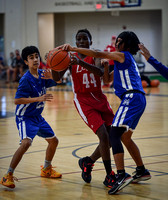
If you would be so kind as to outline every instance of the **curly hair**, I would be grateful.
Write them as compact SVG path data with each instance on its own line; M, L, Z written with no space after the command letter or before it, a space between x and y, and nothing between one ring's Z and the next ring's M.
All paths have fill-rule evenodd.
M78 30L78 31L76 35L76 38L78 34L82 32L83 32L87 34L90 40L91 41L92 41L92 37L89 31L87 30L89 29L82 29Z
M40 53L37 47L33 46L28 46L26 47L22 50L22 51L21 55L22 59L27 61L27 58L30 54L37 53L39 54L39 58L40 57Z
M129 51L132 55L135 55L139 50L139 46L137 45L141 43L140 42L137 36L134 32L130 31L125 31L121 33L120 33L117 38L116 40L116 42L118 38L121 38L122 40L119 44L119 46L124 43L124 49L125 51Z

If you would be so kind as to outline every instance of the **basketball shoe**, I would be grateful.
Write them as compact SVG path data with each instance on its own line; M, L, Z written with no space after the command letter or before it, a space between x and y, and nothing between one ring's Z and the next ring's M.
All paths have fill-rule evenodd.
M110 171L112 172L108 175L107 174L103 183L106 187L112 188L112 187L114 184L116 180L116 177L114 171Z
M111 194L109 195L117 193L119 191L125 187L132 182L133 178L127 173L125 173L124 176L117 175L119 176L117 177L116 181L112 187L108 192L108 194Z
M133 179L132 183L137 183L141 181L145 181L151 179L151 177L150 173L147 169L143 170L139 170L137 167L136 170L133 174Z
M82 173L81 175L83 179L86 183L90 183L91 181L92 176L91 178L91 172L94 165L93 163L89 161L90 159L89 157L85 157L78 160L80 161L78 163L81 169L82 169Z
M13 173L9 172L9 173L4 175L0 182L0 184L1 184L7 187L11 188L15 188L15 185L14 180L17 181L19 180L17 178L13 176Z
M48 167L44 169L43 165L42 167L41 165L41 177L50 178L61 178L62 176L62 174L58 172L57 172L53 169L54 167L53 168L51 164L49 167L48 165Z

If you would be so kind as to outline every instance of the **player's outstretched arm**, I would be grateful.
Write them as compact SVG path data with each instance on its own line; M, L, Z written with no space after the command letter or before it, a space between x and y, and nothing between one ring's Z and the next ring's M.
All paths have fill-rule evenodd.
M149 51L143 44L139 44L139 47L141 51L141 53L145 58L148 62L149 63L165 78L168 79L168 67L165 66L160 62L152 56L151 55Z
M15 99L15 103L16 105L19 104L25 104L37 102L47 101L51 101L53 99L53 95L51 94L45 94L39 97L29 98L21 98Z
M102 58L111 59L117 61L121 63L123 63L125 59L124 53L120 52L109 52L99 51L91 49L83 48L73 47L69 44L66 44L62 45L56 48L60 49L60 48L67 51L72 51L77 52L81 54L96 58Z

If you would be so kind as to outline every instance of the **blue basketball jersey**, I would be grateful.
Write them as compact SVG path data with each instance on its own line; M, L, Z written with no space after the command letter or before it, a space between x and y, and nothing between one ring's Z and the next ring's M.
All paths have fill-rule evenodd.
M115 60L114 71L114 87L115 93L121 100L121 96L126 92L130 90L138 90L145 94L145 93L142 86L141 79L137 65L133 57L133 55L126 51L122 52L125 54L125 59L124 63L120 63L116 61Z
M38 69L39 77L38 79L36 78L28 71L25 73L19 82L19 84L15 97L15 99L20 98L29 98L38 97L43 95L46 94L46 88L54 86L56 86L56 82L51 79L42 79L41 76L43 70L42 70ZM44 103L46 102L33 102L35 103L23 104L19 104L16 106L16 110L15 112L16 116L37 116L41 114L44 108Z

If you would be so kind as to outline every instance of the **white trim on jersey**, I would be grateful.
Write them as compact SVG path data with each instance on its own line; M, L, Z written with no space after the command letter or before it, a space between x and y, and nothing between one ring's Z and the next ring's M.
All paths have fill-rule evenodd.
M133 88L131 84L131 83L129 75L128 69L125 69L127 70L123 70L125 71L125 75L128 87L129 90L132 90Z
M22 124L23 128L23 139L27 137L26 130L26 126L25 121L21 122L24 124Z
M23 116L27 108L30 104L31 103L27 104L25 104L27 105L23 108L21 113L20 116Z
M122 87L127 90L132 90L133 88L131 84L130 78L129 75L128 69L127 69L123 71L119 70L120 77L121 79ZM125 75L125 80L124 78ZM125 81L126 79L126 83ZM128 89L127 87L128 85Z
M119 125L122 125L125 118L125 116L128 110L128 106L127 108L126 106L123 112L120 120Z
M20 110L24 107L24 104L21 104L17 110L16 115L19 115Z
M22 140L21 128L21 123L18 124L19 128L19 134Z
M20 115L20 116L23 116L24 114L25 113L27 108L30 105L30 103L29 104L26 104L26 107L25 104L21 104L17 110L16 115ZM21 113L20 113L21 110ZM25 107L24 106L25 106ZM19 113L20 113L20 114Z
M77 94L75 92L74 95L74 101L78 110L79 113L82 118L85 122L85 123L89 124L88 123L87 119L82 110L79 102L77 98Z
M127 112L129 108L127 107L123 108L125 107L122 106L120 107L114 122L113 125L114 126L119 126L123 125L123 122L125 118Z
M22 139L23 139L27 138L26 131L26 126L25 121L21 121L23 122L19 123L19 134L21 138Z
M113 126L117 126L117 124L119 120L120 114L122 113L123 107L124 106L121 106L118 111L117 115L113 124Z
M124 78L123 71L119 71L122 85L122 87L126 89L126 86Z

